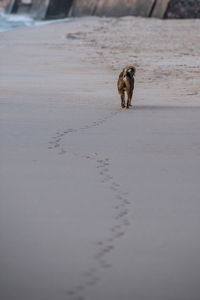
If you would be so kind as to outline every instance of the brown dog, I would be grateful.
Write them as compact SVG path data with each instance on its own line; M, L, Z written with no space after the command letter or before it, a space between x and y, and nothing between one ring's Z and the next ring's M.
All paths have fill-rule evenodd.
M134 76L136 72L136 68L134 66L130 65L127 65L120 74L119 77L117 87L118 85L118 91L120 95L121 99L121 106L123 109L126 105L126 108L129 108L131 105L132 96L134 88ZM125 92L126 92L128 97L127 99L127 103L125 106Z

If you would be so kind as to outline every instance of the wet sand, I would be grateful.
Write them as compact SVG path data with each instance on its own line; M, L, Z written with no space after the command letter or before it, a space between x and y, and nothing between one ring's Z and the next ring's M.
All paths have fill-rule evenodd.
M127 17L116 19L93 18L73 19L65 23L33 28L28 28L0 34L0 97L1 115L0 186L1 190L0 215L0 267L1 271L0 298L6 300L64 300L115 300L147 300L198 300L200 291L199 241L200 209L199 197L200 159L200 46L200 20L166 21ZM129 110L121 109L116 87L118 75L124 65L131 63L137 66L137 70L133 107Z

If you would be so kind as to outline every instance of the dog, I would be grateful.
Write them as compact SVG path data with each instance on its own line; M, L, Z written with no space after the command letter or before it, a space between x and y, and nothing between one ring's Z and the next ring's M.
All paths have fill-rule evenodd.
M132 107L131 103L134 87L135 81L134 77L136 72L136 68L134 66L130 65L129 65L125 67L120 74L119 77L117 85L119 94L121 98L121 107L124 108L126 107L128 109L131 105ZM125 106L125 103L125 91L127 94L127 102Z

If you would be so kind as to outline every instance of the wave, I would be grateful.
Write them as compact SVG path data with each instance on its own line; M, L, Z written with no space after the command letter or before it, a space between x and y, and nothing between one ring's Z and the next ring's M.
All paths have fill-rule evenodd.
M24 27L34 26L35 21L30 17L29 16L21 15L17 15L11 14L13 15L5 14L2 11L0 14L0 32L2 32L10 30L15 28Z
M26 15L6 14L2 12L0 12L0 32L3 32L18 28L22 27L26 27L41 26L48 24L64 22L66 22L70 19L63 19L47 21L37 21L27 15Z

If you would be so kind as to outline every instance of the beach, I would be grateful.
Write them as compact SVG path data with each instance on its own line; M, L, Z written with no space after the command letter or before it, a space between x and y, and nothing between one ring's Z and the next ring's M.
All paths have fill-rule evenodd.
M200 287L199 253L200 249L199 229L200 223L199 181L200 175L200 20L160 20L131 17L115 18L86 17L69 19L64 22L38 27L23 28L0 33L0 136L1 140L0 161L0 267L1 271L0 298L4 300L123 300L195 300L199 299ZM128 64L134 64L137 70L132 106L129 110L120 108L120 98L117 91L117 80L122 68Z

